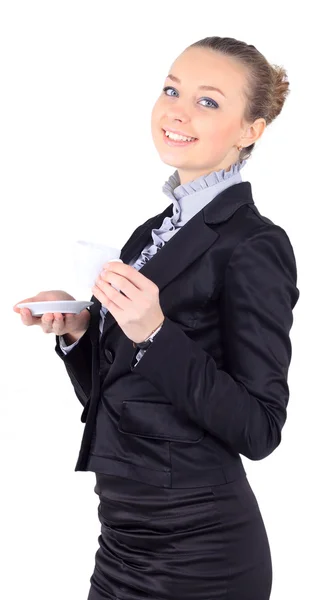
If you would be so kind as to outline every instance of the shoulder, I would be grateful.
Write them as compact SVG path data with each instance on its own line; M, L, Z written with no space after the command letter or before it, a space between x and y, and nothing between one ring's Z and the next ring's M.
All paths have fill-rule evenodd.
M250 285L254 295L259 289L263 290L276 289L287 286L293 296L293 305L297 300L299 293L297 286L297 266L293 247L288 235L284 228L274 223L269 219L260 217L253 228L235 246L227 264L226 273L226 281L242 282L242 285Z
M240 235L234 248L234 252L236 251L239 253L250 248L259 248L272 244L290 254L295 258L294 249L290 238L285 228L275 222L262 214L254 203L242 207L242 217L241 215L242 226L240 229Z

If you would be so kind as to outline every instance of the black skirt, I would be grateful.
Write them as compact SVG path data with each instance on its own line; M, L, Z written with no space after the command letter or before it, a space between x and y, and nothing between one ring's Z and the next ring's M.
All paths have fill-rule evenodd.
M160 488L124 478L96 473L95 491L99 496L98 516L101 523L101 533L98 539L99 547L95 556L95 568L90 580L89 600L269 600L272 582L272 566L270 549L265 527L256 498L246 476L230 483L199 488L174 489Z

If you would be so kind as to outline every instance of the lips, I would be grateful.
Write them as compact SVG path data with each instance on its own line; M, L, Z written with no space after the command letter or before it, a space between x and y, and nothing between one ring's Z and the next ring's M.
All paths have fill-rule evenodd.
M181 135L185 137L187 137L194 138L195 140L199 139L194 136L192 136L183 132L180 132L180 131L167 128L166 129L162 128L162 130L165 134L166 131L168 131L175 134Z
M174 140L167 136L164 130L162 128L163 134L163 140L166 145L167 146L171 148L183 148L187 147L194 146L198 140L197 138L193 139L189 141L178 140Z

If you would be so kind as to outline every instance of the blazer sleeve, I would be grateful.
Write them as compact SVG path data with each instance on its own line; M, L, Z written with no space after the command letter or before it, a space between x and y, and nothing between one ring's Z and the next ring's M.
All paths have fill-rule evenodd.
M227 266L219 297L220 330L225 359L224 369L219 369L213 357L187 336L180 326L167 317L151 346L134 369L153 384L178 409L199 425L228 445L235 451L252 460L260 460L271 454L281 441L281 431L286 419L286 410L289 399L289 391L287 379L291 356L291 343L289 334L293 321L292 311L299 297L296 264L292 246L285 231L278 226L265 224L236 246Z
M92 343L89 334L90 323L89 327L85 333L71 351L67 354L63 353L60 347L59 340L59 336L56 335L56 343L55 350L57 354L64 362L66 370L73 385L75 394L84 407L89 400L91 395L92 385Z

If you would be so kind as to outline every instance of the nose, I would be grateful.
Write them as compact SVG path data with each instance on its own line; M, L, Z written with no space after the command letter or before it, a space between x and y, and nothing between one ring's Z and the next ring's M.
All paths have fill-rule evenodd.
M191 120L189 116L185 111L181 111L178 109L177 111L173 110L174 111L169 111L167 117L167 121L171 124L173 121L175 124L180 123L187 123Z

